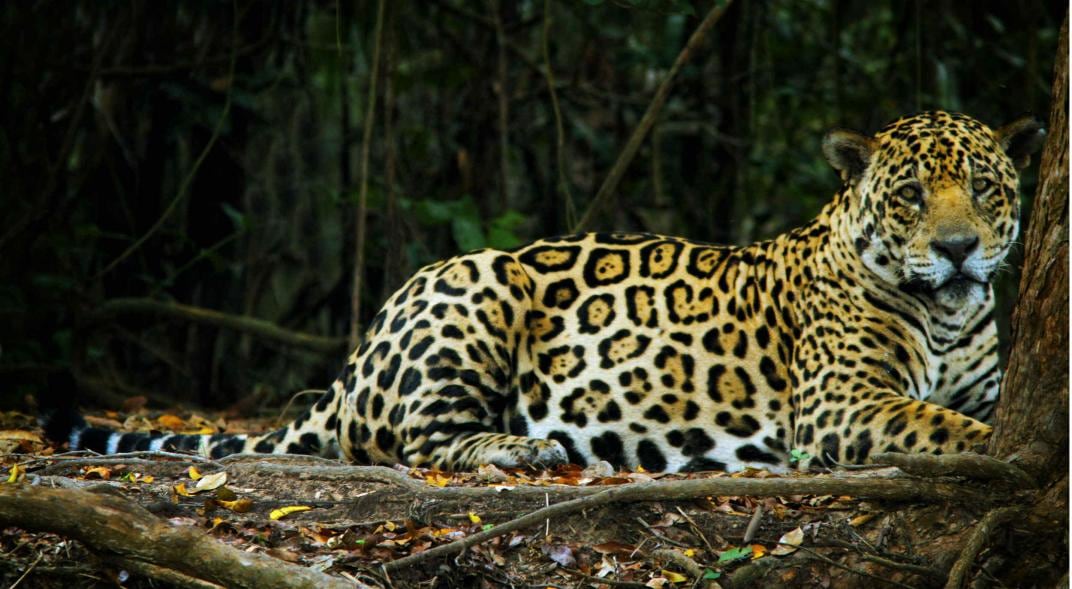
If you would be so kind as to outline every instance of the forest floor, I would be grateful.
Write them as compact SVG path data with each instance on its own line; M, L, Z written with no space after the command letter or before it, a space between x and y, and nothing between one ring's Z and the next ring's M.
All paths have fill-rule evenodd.
M952 507L948 502L869 500L841 494L796 494L766 497L705 495L595 503L556 513L502 533L495 527L544 508L638 483L725 479L782 480L893 476L890 468L859 473L778 476L764 471L664 475L644 472L616 472L607 465L534 471L485 467L474 473L451 473L401 467L358 467L313 457L245 455L216 460L160 453L134 453L113 458L64 451L43 441L30 416L0 414L0 464L4 483L83 489L127 499L175 526L195 529L225 544L371 587L852 587L870 585L906 587L941 587L982 506ZM110 552L52 534L7 527L0 532L0 584L32 587L102 586L159 587L170 583L147 579ZM161 430L214 433L225 424L228 431L266 431L273 425L268 419L224 423L195 415L149 414L138 411L124 417L114 412L90 416L92 423L127 430ZM453 554L425 559L418 555L479 534L493 537ZM901 529L930 529L926 542L898 538ZM976 576L976 585L984 587L995 572L982 569Z

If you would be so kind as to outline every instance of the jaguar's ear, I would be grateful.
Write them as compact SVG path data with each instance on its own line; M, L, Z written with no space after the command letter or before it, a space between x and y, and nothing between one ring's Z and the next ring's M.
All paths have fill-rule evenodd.
M996 140L1012 161L1016 168L1022 169L1028 166L1030 162L1030 156L1040 148L1043 143L1046 133L1040 122L1032 116L1025 116L996 130L994 134Z
M824 137L822 147L824 155L833 168L838 171L844 181L855 181L862 175L867 168L874 148L874 139L852 130L836 129L828 132Z

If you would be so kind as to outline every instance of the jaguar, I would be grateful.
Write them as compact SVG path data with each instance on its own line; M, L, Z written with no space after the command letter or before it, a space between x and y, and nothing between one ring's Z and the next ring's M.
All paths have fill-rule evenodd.
M1001 378L992 282L1019 231L1019 173L1041 143L1045 130L1030 116L995 129L963 114L936 111L900 118L872 135L837 128L824 136L821 150L840 178L841 187L811 222L772 239L744 247L721 246L647 233L590 233L541 240L510 251L483 249L437 262L418 271L383 305L337 379L315 404L287 426L265 435L125 433L89 426L77 413L52 415L44 424L50 437L104 453L134 450L190 450L216 457L239 452L321 454L360 463L393 463L458 471L489 464L507 467L608 462L617 467L664 471L790 469L802 455L813 465L860 464L879 451L954 453L986 443Z

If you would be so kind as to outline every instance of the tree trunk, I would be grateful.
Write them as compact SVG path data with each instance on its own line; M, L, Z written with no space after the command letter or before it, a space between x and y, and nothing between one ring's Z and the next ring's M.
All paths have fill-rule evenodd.
M1053 101L1049 121L1047 141L1041 159L1038 187L1028 228L1024 237L1024 262L1019 299L1012 318L1012 344L1009 366L1002 385L1003 398L998 408L990 453L1002 458L1018 452L1021 467L1037 476L1041 485L1048 486L1068 477L1068 363L1069 359L1068 316L1068 125L1067 116L1068 87L1067 16L1062 29L1051 97Z

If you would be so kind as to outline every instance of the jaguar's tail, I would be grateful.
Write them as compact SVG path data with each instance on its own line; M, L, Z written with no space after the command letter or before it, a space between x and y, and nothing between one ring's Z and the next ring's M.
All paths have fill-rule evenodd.
M231 434L179 434L155 432L120 432L107 428L91 426L70 404L50 407L43 410L39 419L47 438L57 443L67 443L70 450L89 450L102 454L111 454L135 451L167 451L190 452L214 458L239 453L313 454L328 457L339 457L338 433L336 429L338 404L342 403L341 382L336 382L316 403L291 423L273 432L261 435Z

